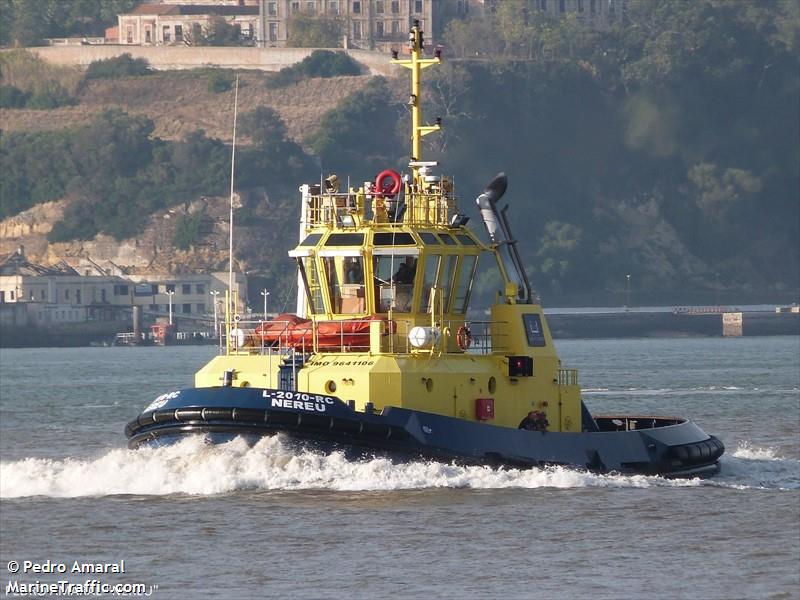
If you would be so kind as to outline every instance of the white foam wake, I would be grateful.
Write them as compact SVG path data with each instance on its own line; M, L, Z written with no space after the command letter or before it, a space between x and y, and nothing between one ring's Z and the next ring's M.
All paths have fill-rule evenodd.
M471 488L475 489L616 487L620 488L693 487L708 484L703 479L667 480L659 477L599 475L559 467L527 470L468 467L431 461L419 461L397 464L383 458L353 461L338 453L327 455L291 447L278 436L263 439L252 446L240 438L221 445L208 444L200 437L191 437L170 446L134 450L114 449L93 460L67 458L62 460L31 458L0 463L0 498L105 496L112 495L212 495L244 490L288 490L321 489L348 491L381 491L438 488ZM710 480L725 487L800 487L797 471L798 461L766 460L773 468L763 468L764 460L738 457L738 451L731 457L725 457L720 481Z
M121 495L162 495L177 494L206 495L253 489L272 490L321 489L354 491L367 490L399 490L433 488L468 488L483 489L502 488L649 487L659 485L697 485L696 481L669 482L656 477L596 475L562 468L520 470L483 467L467 467L430 461L420 461L396 464L385 458L354 461L337 452L329 455L289 448L279 436L263 439L252 446L239 439L220 445L207 444L201 437L191 437L171 446L135 450L115 449L94 460L29 458L0 464L0 498L37 496L66 497Z
M738 488L800 489L800 460L780 456L777 449L769 447L764 448L755 446L747 441L739 443L738 447L732 452L726 453L722 458L720 476L714 481L718 484Z

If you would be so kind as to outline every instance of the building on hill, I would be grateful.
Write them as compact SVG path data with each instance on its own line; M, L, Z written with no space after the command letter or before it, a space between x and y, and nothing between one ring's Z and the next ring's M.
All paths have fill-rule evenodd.
M256 39L259 16L259 6L249 5L233 5L217 2L213 4L146 3L138 6L129 13L118 15L118 36L120 44L152 46L167 45L191 45L196 43L195 37L198 31L208 34L216 20L221 19L230 25L239 26L242 43Z
M38 325L81 322L99 320L129 320L132 306L140 306L145 315L154 318L167 316L171 313L177 318L207 318L214 313L215 302L218 310L223 306L228 283L228 272L175 275L119 275L91 261L82 263L77 269L62 261L53 268L28 262L22 247L14 253L0 258L0 304L26 304L28 322ZM247 304L247 283L245 274L235 274L234 287L238 295L241 312L245 312Z
M197 45L197 35L208 35L218 20L239 28L240 44L264 47L278 47L291 46L293 18L310 18L336 20L341 30L342 44L348 47L384 51L402 48L407 40L407 33L415 20L419 21L426 34L427 47L431 47L441 41L446 24L452 19L479 18L498 9L500 0L152 0L137 7L129 13L118 15L118 27L109 29L107 36L124 45L156 46L165 45ZM571 16L587 26L596 29L605 29L622 19L627 7L627 0L526 0L519 4L519 18L526 21L538 14L557 19Z
M271 46L280 47L290 45L293 18L304 17L334 19L340 23L343 44L357 48L382 50L399 49L407 40L408 31L414 20L419 20L428 37L427 42L430 47L440 35L447 15L457 15L460 7L467 6L455 0L244 0L237 2L218 0L171 0L167 2L150 2L139 6L129 13L118 15L118 43L125 45L192 45L194 32L201 31L207 34L215 20L223 18L228 25L240 26L242 44L252 43L261 47Z

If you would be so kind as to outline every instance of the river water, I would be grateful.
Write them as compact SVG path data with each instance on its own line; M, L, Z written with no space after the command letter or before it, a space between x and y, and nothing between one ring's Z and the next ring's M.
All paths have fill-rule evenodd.
M147 587L122 589L157 598L380 598L397 595L419 598L800 598L800 337L761 338L576 340L558 343L564 365L579 368L586 402L594 412L687 415L727 444L720 475L710 480L667 480L651 477L600 476L562 469L518 471L417 462L398 466L381 459L359 462L287 449L279 436L249 447L237 440L223 446L209 446L194 438L169 448L126 450L122 428L157 394L191 383L194 371L216 351L208 347L48 349L0 349L0 595L22 584L98 581L105 585L140 584ZM124 573L71 573L75 563L115 563L124 560Z

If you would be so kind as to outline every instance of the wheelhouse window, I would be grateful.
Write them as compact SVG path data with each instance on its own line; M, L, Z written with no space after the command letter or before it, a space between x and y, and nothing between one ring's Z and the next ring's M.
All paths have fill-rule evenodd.
M362 314L366 312L363 256L353 256L334 256L322 258L332 311L338 314Z
M308 256L309 257L298 258L298 264L306 293L308 310L312 314L325 314L325 309L322 291L314 257Z
M450 295L453 285L453 278L455 274L458 258L456 255L453 255L445 257L442 275L440 278L439 286L441 289L441 296L442 306L444 306L446 312L449 306Z
M411 312L417 263L417 257L413 255L382 255L374 257L374 279L375 303L378 312L385 313L391 311L407 313Z
M421 312L428 313L433 309L435 296L434 292L441 262L441 255L428 255L425 260L425 266L423 278L423 284L421 302Z
M452 312L458 314L465 314L467 309L478 257L476 256L466 256L463 257L461 266L455 288Z

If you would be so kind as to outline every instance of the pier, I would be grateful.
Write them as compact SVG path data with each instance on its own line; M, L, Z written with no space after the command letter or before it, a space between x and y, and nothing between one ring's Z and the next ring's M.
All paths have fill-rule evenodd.
M796 305L785 307L765 304L761 305L691 306L665 307L660 306L642 307L585 307L545 309L549 325L554 336L560 338L599 338L715 336L800 335L800 308Z

